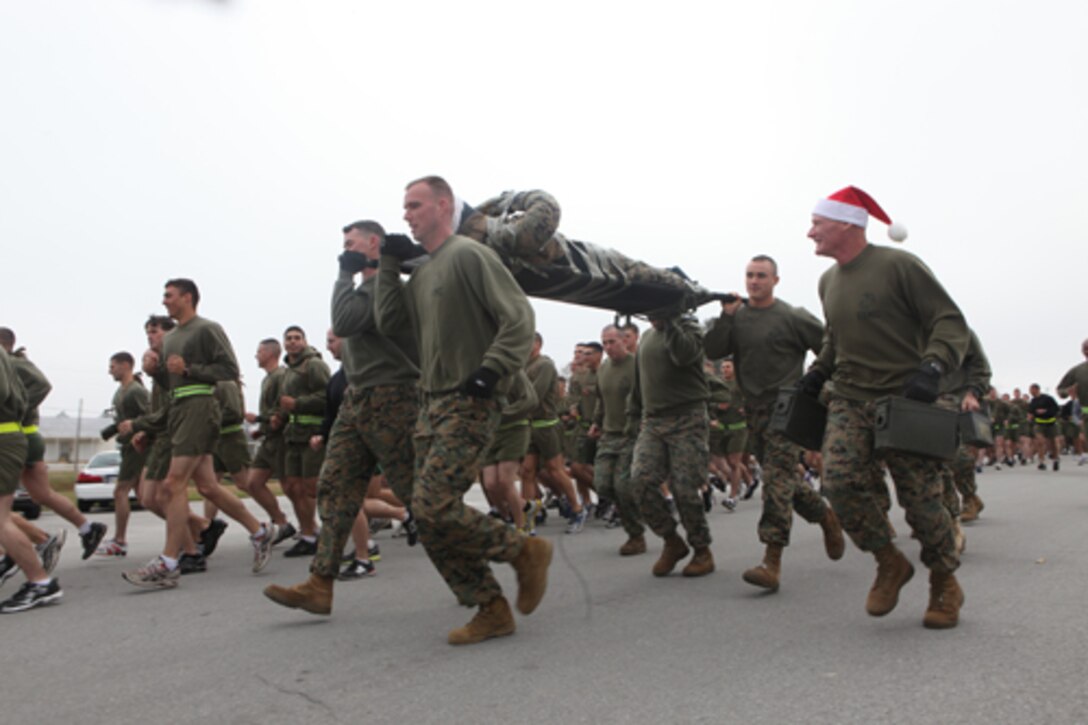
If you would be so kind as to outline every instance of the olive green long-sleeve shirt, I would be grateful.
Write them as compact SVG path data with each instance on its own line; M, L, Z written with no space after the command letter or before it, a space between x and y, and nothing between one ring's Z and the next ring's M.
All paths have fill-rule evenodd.
M26 411L21 421L23 427L38 425L40 421L39 407L44 400L52 390L51 384L39 368L22 354L19 349L10 358L16 374L26 394Z
M273 415L278 412L284 373L286 369L279 367L267 373L262 381L257 420L258 420L260 433L264 436L275 435L282 435L282 428L274 431L270 425Z
M164 371L171 355L180 355L185 362L189 372L185 375L170 373L166 377L171 392L179 387L194 384L214 384L221 380L236 380L240 375L236 357L228 337L219 324L197 315L184 324L176 327L164 336L161 363Z
M1083 407L1088 407L1088 360L1072 368L1066 373L1058 384L1057 389L1058 394L1063 397L1067 396L1070 388L1075 385L1079 405Z
M307 442L311 436L320 433L327 402L327 385L332 373L316 349L310 345L293 360L289 356L285 356L286 367L283 376L281 395L295 398L294 409L288 412L288 424L285 431L286 440L296 443Z
M547 355L540 355L526 364L525 372L535 391L538 403L530 416L533 420L547 421L554 420L558 417L560 402L558 392L558 372L554 363Z
M26 393L12 363L12 358L4 349L0 347L0 423L20 423L23 419L27 409L27 403Z
M652 327L643 337L636 354L636 381L628 402L628 415L644 417L684 413L701 408L705 411L710 392L703 367L704 355L702 331L694 318L682 317L666 323L662 331Z
M386 385L415 384L420 376L415 339L410 329L404 328L394 335L384 335L378 331L375 312L377 275L372 276L355 287L353 274L342 270L334 286L332 300L332 313L333 333L340 337L348 351L344 358L344 368L350 387L357 389Z
M222 428L241 424L244 419L244 402L240 384L236 381L221 381L216 384L215 396L220 406L221 417L220 424Z
M959 369L968 344L968 328L960 310L932 273L917 257L904 251L869 244L857 257L845 264L835 264L822 275L818 286L827 326L821 352L813 366L831 377L836 395L855 400L871 400L882 396L900 394L908 380L925 360L937 360L946 372Z
M978 400L982 401L990 385L992 374L987 357L976 334L973 330L969 330L969 343L961 367L941 377L940 389L941 393L952 393L963 397L969 389L973 392Z
M824 332L823 323L805 309L793 306L780 299L776 299L768 308L754 308L747 305L742 306L732 315L723 313L705 335L705 349L708 357L715 359L733 355L737 381L748 403L762 405L773 404L780 388L794 384L802 375L805 356L810 349L814 354L820 353Z
M377 287L376 317L380 333L391 336L409 328L414 331L420 356L421 386L426 393L449 392L460 389L477 369L483 366L501 376L495 391L502 396L508 390L510 378L525 366L531 348L535 326L534 313L524 293L494 251L470 239L453 235L432 253L429 260L415 269L406 283L401 280L398 259L382 256Z
M597 393L598 399L594 421L601 429L603 433L614 434L623 434L627 424L627 401L635 384L636 365L635 355L630 354L618 362L609 358L602 363L597 373Z
M148 412L150 397L147 390L139 379L134 379L130 382L119 386L112 400L114 424L102 431L103 438L107 438L116 432L116 424L126 420L134 420ZM130 437L119 438L119 442L126 443Z
M535 390L524 371L520 371L511 378L511 385L506 397L506 403L502 410L500 424L506 424L524 420L528 421L531 412L537 407L538 401Z

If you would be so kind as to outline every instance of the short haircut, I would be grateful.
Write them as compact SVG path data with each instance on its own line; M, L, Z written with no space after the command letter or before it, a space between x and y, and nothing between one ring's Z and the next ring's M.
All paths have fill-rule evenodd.
M602 335L612 330L616 331L618 333L622 332L619 326L615 324L607 324L601 331Z
M375 221L369 220L359 220L351 223L343 227L343 233L346 234L353 230L358 231L364 234L369 234L378 236L379 240L384 240L386 234L384 229L380 224Z
M284 336L292 332L298 332L304 338L306 338L306 334L300 326L296 325L291 325L284 330Z
M280 341L274 338L267 338L260 341L259 345L266 346L273 346L277 348L281 347Z
M163 287L173 287L178 290L180 294L190 294L193 307L196 308L200 300L200 294L197 285L193 280L186 278L176 278L168 280Z
M751 258L750 262L768 262L772 267L773 273L776 277L778 274L778 269L776 261L768 255L760 254Z
M535 341L540 343L541 345L543 344L543 340L542 335L538 332L534 332L534 337Z
M449 199L452 203L454 196L451 186L442 177L435 175L430 175L415 179L407 184L405 188L406 190L414 185L422 183L427 185L435 195Z
M603 352L603 347L600 343L596 342L587 342L581 344L582 347L591 349L596 352L601 353Z
M111 355L110 362L126 363L134 367L134 358L130 353L123 351Z
M11 328L5 327L0 327L0 345L9 350L14 348L16 337L14 332Z
M633 322L627 322L620 327L621 330L627 332L632 332L637 338L640 333L639 327Z
M171 331L176 325L173 319L166 315L157 315L151 314L144 324L145 330L149 327L156 327L164 331Z

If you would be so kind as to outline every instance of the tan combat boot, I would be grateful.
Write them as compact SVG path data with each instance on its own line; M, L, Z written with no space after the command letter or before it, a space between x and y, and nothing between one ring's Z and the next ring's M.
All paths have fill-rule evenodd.
M647 552L647 547L645 537L641 535L636 537L631 537L620 547L619 552L620 556L628 556L637 555Z
M884 616L893 610L898 602L899 591L913 576L914 568L902 552L890 543L874 552L878 565L877 575L866 602L866 611L873 616Z
M715 570L715 565L713 557L709 547L696 547L694 550L694 555L689 563L682 569L682 575L686 577L698 577L707 575L711 573Z
M976 495L972 495L963 500L963 508L961 518L961 523L967 523L972 522L978 519L980 514L984 507L983 501Z
M956 552L961 555L964 553L966 546L966 539L965 534L960 524L960 518L953 518L953 529Z
M844 554L845 548L845 541L842 528L838 518L832 508L828 505L826 514L820 525L823 531L825 550L828 556L832 560L840 560Z
M768 544L763 561L760 565L745 571L742 576L745 582L768 590L775 593L779 587L779 580L783 547L777 544Z
M491 638L510 635L514 633L516 626L508 602L501 594L485 604L481 605L472 620L464 626L450 631L448 635L448 643L452 645L462 645L478 643Z
M329 615L331 611L334 578L311 574L307 581L290 587L284 587L277 585L270 585L263 590L266 597L283 606L290 608L297 608L315 614Z
M683 540L675 532L665 537L663 550L659 558L652 567L652 575L660 577L667 576L675 568L676 564L687 556L690 550Z
M517 557L510 562L517 574L518 592L516 605L519 612L527 615L532 613L538 606L546 590L548 568L552 558L553 546L550 540L537 537L527 537Z
M956 579L952 573L930 571L930 597L929 604L924 616L923 623L926 628L939 629L954 628L958 622L958 613L964 602L965 596Z

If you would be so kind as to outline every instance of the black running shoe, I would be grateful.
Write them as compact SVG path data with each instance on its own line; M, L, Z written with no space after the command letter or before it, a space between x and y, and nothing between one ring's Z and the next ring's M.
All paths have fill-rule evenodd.
M199 543L204 557L207 558L213 554L217 547L218 542L228 526L228 523L221 519L213 518L208 527L201 532Z
M0 586L9 579L14 576L20 571L20 567L15 562L13 558L7 555L2 556L4 557L0 557Z
M752 483L747 487L742 496L742 500L747 500L751 499L755 492L758 488L760 484L760 478L753 478Z
M205 555L195 554L195 555L183 553L179 559L179 570L181 575L185 575L193 573L201 573L206 572L207 568L206 559Z
M350 564L341 571L338 578L343 581L360 579L376 575L376 569L373 563L369 561L359 560L353 560Z
M0 604L0 613L12 613L24 611L40 605L59 602L63 595L57 579L53 577L48 584L40 585L29 582L25 582L23 586L14 596Z
M313 557L317 552L317 541L311 542L301 538L291 548L284 552L284 556L289 558L304 557Z
M87 560L95 553L107 532L108 527L104 524L98 522L90 523L90 528L86 534L80 534L83 550L82 559Z
M708 513L712 510L713 506L712 490L709 485L702 493L702 497L704 509L704 512Z
M280 527L278 532L272 543L273 547L292 537L296 536L297 531L293 525L288 522L288 523Z
M403 523L403 527L407 537L407 542L410 547L417 545L419 533L415 518L412 514L411 509L406 509L406 518Z
M1059 460L1054 460L1053 463L1052 470L1056 472L1057 471L1059 471L1060 465L1060 464Z
M371 562L375 562L380 561L381 557L380 546L376 543L372 544L374 545L368 547L368 556Z

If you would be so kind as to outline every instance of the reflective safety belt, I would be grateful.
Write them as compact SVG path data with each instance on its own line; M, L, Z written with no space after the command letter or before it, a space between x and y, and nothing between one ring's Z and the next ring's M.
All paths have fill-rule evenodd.
M239 423L221 428L219 434L224 435L236 432L243 430L243 426Z
M20 423L16 422L7 422L3 423L0 423L0 434L17 433L22 432L22 427Z
M747 428L747 422L739 422L737 423L730 424L727 426L727 430L734 431L741 430Z
M31 435L35 434L39 432L39 425L31 425L29 426L21 427L22 432L26 435Z
M1052 424L1056 422L1056 418L1037 418L1033 421L1037 424L1044 424L1042 425Z
M301 425L319 426L323 424L324 420L323 416L307 415L296 415L292 414L289 418L289 421L294 424Z
M531 427L536 429L540 429L552 427L559 423L559 419L553 419L551 420L533 420L531 423Z
M499 431L507 430L518 427L522 427L531 425L529 419L522 419L520 420L512 421L507 423L501 424L498 428Z
M214 386L206 384L193 384L191 385L179 386L172 391L172 398L178 399L195 396L209 396L214 394Z

